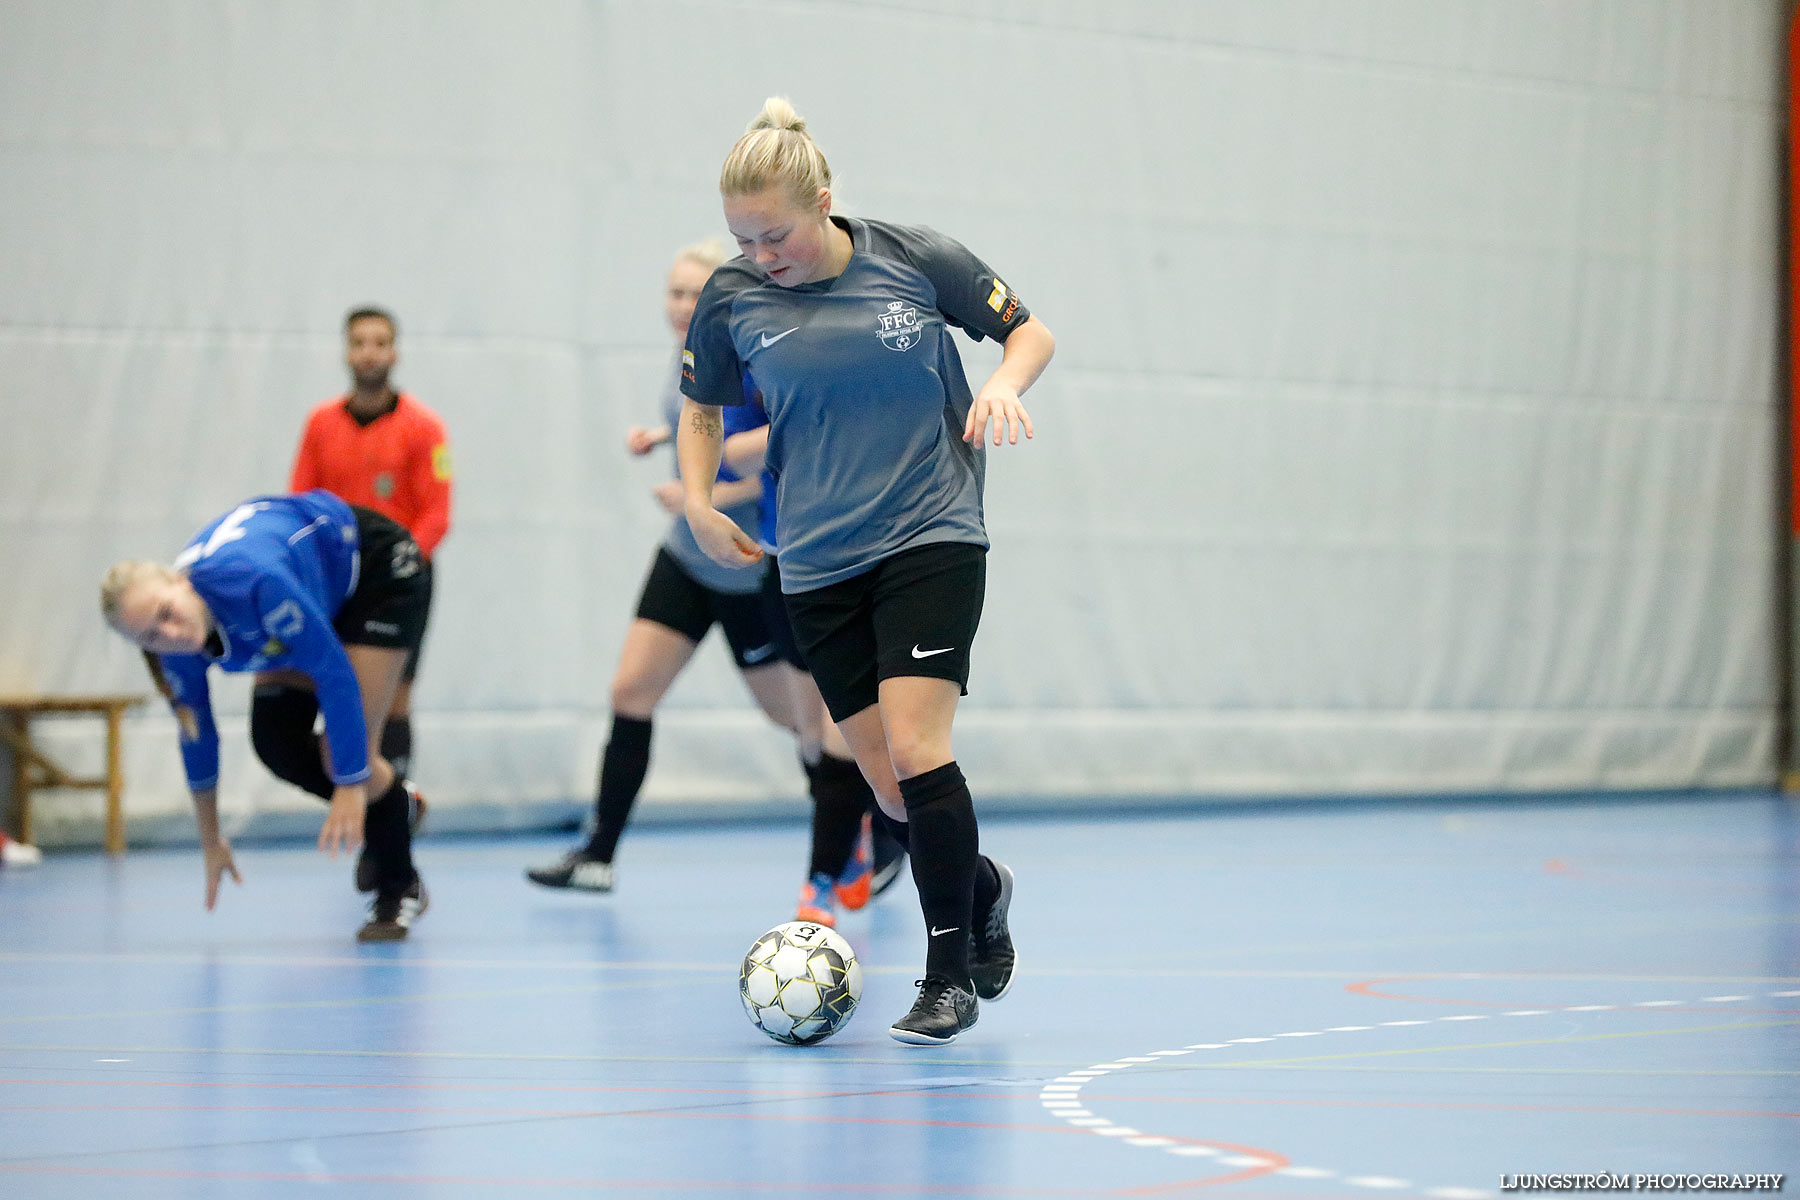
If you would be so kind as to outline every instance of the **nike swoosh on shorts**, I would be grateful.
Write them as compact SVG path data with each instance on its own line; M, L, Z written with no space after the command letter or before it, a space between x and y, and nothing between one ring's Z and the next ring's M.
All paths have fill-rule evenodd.
M916 643L911 652L912 657L916 659L922 659L949 652L955 648L954 646L926 651L921 649Z

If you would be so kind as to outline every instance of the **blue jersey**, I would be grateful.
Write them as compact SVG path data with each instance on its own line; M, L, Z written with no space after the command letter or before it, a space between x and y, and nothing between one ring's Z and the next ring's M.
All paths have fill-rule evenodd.
M189 787L197 791L217 785L219 740L210 705L207 671L211 665L232 672L284 669L300 670L312 678L330 743L332 780L340 786L362 782L370 775L361 692L344 648L331 622L357 584L360 541L352 508L326 491L314 490L300 495L255 497L203 528L182 551L173 565L185 574L209 610L216 635L203 652L159 656L176 702L193 712L194 724L183 729L181 747Z

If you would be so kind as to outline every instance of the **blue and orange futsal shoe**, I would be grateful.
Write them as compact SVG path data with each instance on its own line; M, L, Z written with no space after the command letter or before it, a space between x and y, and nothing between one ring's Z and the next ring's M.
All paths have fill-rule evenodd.
M796 908L795 921L809 922L831 928L836 925L836 911L835 882L827 875L820 873L814 875L802 886Z
M873 875L873 850L871 818L865 814L851 858L842 875L834 882L833 889L838 903L845 909L854 911L863 908L871 899Z

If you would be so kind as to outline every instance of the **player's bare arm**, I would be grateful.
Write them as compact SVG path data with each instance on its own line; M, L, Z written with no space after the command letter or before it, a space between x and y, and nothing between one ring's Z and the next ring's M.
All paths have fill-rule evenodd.
M720 407L699 404L691 398L685 398L677 444L679 468L686 495L686 517L697 542L709 557L725 566L746 567L761 561L764 555L757 543L715 505L713 491L723 452L723 419Z
M1034 436L1034 427L1020 397L1038 378L1054 354L1055 338L1039 319L1033 315L1010 334L1004 343L1002 362L976 396L965 425L964 440L972 445L984 440L989 419L994 422L993 443L999 446L1004 435L1006 442L1016 445L1021 430L1028 440Z

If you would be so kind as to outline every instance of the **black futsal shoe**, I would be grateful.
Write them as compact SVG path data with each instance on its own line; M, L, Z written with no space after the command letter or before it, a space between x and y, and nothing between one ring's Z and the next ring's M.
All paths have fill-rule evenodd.
M358 942L387 942L404 940L408 935L411 926L428 908L428 896L420 877L415 876L414 883L403 892L390 895L378 895L372 904L370 919L358 932Z
M545 887L608 893L614 889L614 865L590 854L584 848L570 852L555 862L542 867L527 869L526 875L531 881Z
M1014 874L1006 865L990 858L999 878L999 893L984 919L977 919L972 933L970 951L971 974L976 995L983 1001L998 1000L1006 995L1012 984L1016 963L1016 958L1008 923L1008 912L1014 889Z
M909 1012L890 1027L890 1035L902 1043L918 1046L946 1045L954 1041L959 1034L975 1025L978 1018L978 1001L971 991L938 977L930 977L915 982L921 989L917 999Z

